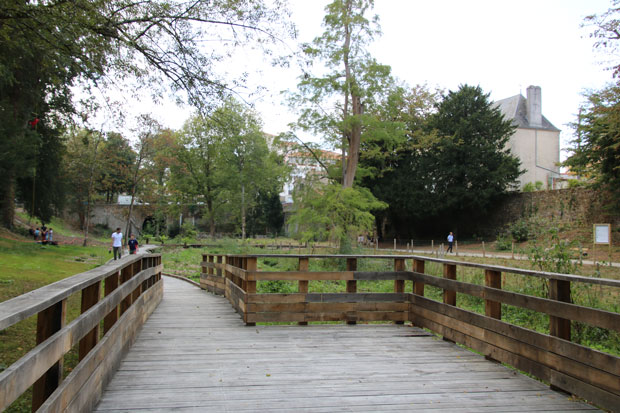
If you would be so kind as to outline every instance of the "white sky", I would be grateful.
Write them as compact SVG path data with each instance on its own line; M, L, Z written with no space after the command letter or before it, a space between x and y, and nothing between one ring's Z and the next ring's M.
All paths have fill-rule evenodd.
M563 149L572 137L572 131L567 124L574 121L584 90L600 88L612 79L602 62L606 57L593 50L588 28L579 27L586 15L602 13L611 6L611 0L467 0L375 0L374 13L379 15L383 34L371 47L371 53L380 63L391 65L394 76L411 85L420 84L454 90L461 84L479 85L494 101L525 92L529 84L542 87L542 111L544 116L560 129ZM247 52L241 51L231 66L240 71L251 72L249 88L259 84L268 89L259 101L254 98L255 107L263 117L265 132L276 134L288 130L287 124L295 120L295 116L282 102L280 90L295 89L299 70L294 66L287 70L271 67L267 61ZM299 41L309 41L323 32L321 25L327 0L290 0L290 7L299 32ZM178 128L189 115L188 109L176 108L172 103L153 109L167 127ZM295 42L289 41L290 48L296 49Z

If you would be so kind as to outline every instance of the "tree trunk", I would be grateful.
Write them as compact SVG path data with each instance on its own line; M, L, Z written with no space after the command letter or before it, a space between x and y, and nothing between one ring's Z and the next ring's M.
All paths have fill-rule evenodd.
M242 240L246 240L246 221L245 200L245 186L242 182L241 189L241 212L242 236Z
M13 170L9 169L6 176L4 178L5 184L4 191L0 200L1 205L0 210L2 225L7 228L13 229L15 208L14 202L15 196L15 188L16 184Z
M343 181L343 188L352 188L359 159L361 139L361 122L362 106L359 97L352 93L352 104L353 116L356 117L355 121L352 127L350 138L348 154L347 158L346 169Z

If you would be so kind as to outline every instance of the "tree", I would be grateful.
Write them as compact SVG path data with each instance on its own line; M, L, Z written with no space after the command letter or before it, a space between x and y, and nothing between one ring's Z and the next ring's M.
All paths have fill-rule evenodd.
M303 242L312 241L318 241L327 239L340 242L341 252L347 252L347 246L352 238L362 232L371 232L374 224L374 217L370 211L383 209L387 206L384 202L378 201L368 189L360 187L350 188L343 188L338 185L316 182L296 187L294 195L296 209L290 221L290 225L297 228L296 234Z
M577 124L573 125L576 131L576 137L572 142L571 154L564 164L580 175L590 177L597 186L609 189L620 202L620 85L614 84L599 91L588 93L587 102L582 106Z
M27 157L29 166L26 172L19 175L16 180L17 198L23 200L24 207L32 217L38 218L41 222L48 223L51 219L65 204L66 183L63 179L62 160L66 150L58 129L51 127L46 123L39 122L35 127L34 145L32 158Z
M90 224L90 210L96 196L95 188L95 178L99 175L102 164L100 150L103 144L104 138L102 133L94 131L82 129L78 130L74 129L68 132L65 159L63 163L66 183L73 189L69 192L70 208L78 214L81 226L84 232L84 236L83 245L86 246Z
M129 191L131 196L125 232L125 244L127 244L128 237L131 232L131 222L134 203L136 195L139 191L144 180L149 171L145 164L150 161L153 156L153 139L161 132L161 126L153 119L148 115L141 115L137 120L137 125L138 139L135 152L136 156L133 163Z
M313 77L305 70L298 85L298 93L291 96L291 105L302 108L298 126L323 135L342 151L342 170L340 181L344 188L352 188L356 174L362 143L364 136L368 131L368 118L364 115L377 101L376 95L386 90L391 86L390 67L378 64L367 52L366 47L378 32L376 16L371 22L364 16L373 5L373 0L335 0L326 6L326 13L323 23L326 31L311 43L303 45L303 51L311 63L317 59L324 63L329 72Z
M105 202L110 203L114 202L114 198L117 194L130 191L131 183L131 173L133 164L136 154L131 147L129 140L124 137L120 134L115 132L111 132L106 135L105 143L103 143L100 154L102 163L101 168L96 179L96 191L105 196Z
M211 237L215 237L216 226L215 222L218 211L223 202L220 196L223 185L220 170L220 164L218 160L223 150L222 144L223 136L219 133L215 118L206 118L196 114L186 122L179 134L179 141L175 155L177 162L172 168L172 175L171 179L175 186L194 199L194 203L202 202L204 205Z
M234 100L230 99L214 113L213 117L218 133L222 138L223 147L221 152L222 178L231 198L237 200L240 207L240 219L242 239L246 238L246 224L247 212L256 204L261 192L273 193L281 188L287 171L280 157L275 153L270 151L261 128L260 120L257 115Z
M71 88L79 84L84 88L99 87L103 90L117 82L137 80L139 85L153 90L154 97L169 91L206 111L213 102L231 93L234 86L227 84L214 68L222 55L206 48L204 40L218 39L231 46L230 51L239 44L255 40L261 45L279 40L274 33L275 28L289 28L281 18L284 9L279 0L275 0L270 8L261 0L213 2L208 0L188 2L153 0L134 2L123 0L37 1L3 2L0 8L0 102L0 170L6 182L0 190L0 213L4 226L12 226L16 179L28 173L32 146L29 140L29 122L47 122L50 129L60 127L58 120L71 116L74 111Z
M269 234L278 235L282 230L284 223L284 213L281 201L277 190L270 191L260 190L254 207L250 209L247 218L247 231L251 234Z
M605 12L599 15L590 15L585 18L582 26L590 26L594 28L590 35L591 38L595 39L594 47L606 51L609 55L618 56L619 48L618 40L620 40L620 0L612 0L612 7ZM620 77L620 64L613 64L610 68L613 72L614 77Z
M424 122L413 119L411 124L415 129L409 132L407 141L390 160L390 171L375 180L368 183L377 197L390 205L389 215L396 228L420 228L429 224L438 229L437 221L448 228L456 226L463 216L473 213L478 214L484 213L499 196L515 185L520 172L518 159L511 155L505 145L514 131L514 126L502 116L498 109L493 107L486 94L480 88L464 85L457 91L451 91L436 107L436 112L428 111Z

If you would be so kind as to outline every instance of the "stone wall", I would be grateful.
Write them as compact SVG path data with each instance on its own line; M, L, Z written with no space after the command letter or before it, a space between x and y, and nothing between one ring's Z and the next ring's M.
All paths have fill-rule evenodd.
M533 215L558 222L570 223L572 227L588 228L592 229L592 224L599 223L609 223L612 227L613 244L618 245L620 241L620 211L612 202L607 193L581 188L510 194L494 208L483 227L484 234L491 236L496 235L501 229L511 223Z

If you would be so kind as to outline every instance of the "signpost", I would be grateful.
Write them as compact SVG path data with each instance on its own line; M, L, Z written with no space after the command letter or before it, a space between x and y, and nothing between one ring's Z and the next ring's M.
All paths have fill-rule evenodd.
M596 245L608 245L609 249L610 263L611 261L611 224L593 224L593 258L594 254Z

